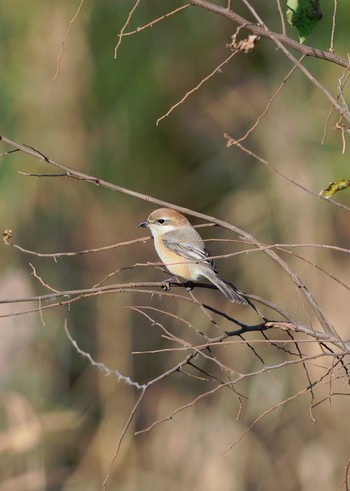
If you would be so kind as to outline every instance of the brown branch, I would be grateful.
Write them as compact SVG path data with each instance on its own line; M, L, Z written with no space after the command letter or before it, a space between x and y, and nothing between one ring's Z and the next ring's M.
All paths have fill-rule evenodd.
M248 233L237 227L223 220L176 205L163 200L116 185L95 177L73 170L58 162L46 156L42 153L27 145L17 143L4 136L0 136L0 140L17 149L35 158L45 162L65 172L65 177L92 183L113 191L118 192L164 207L168 207L180 212L203 220L222 227L235 233L239 236L262 250L286 272L299 290L304 296L311 306L324 330L331 336L337 337L340 343L341 340L334 328L328 321L323 314L314 297L296 273L279 257L277 253L269 249L263 249L262 243Z
M239 143L245 140L251 133L259 124L261 120L268 112L273 102L282 90L284 87L286 83L293 73L297 67L295 64L285 77L282 82L279 86L278 88L270 98L265 108L262 113L258 116L253 125L247 130L243 136L236 140L235 139L235 144ZM302 61L303 57L301 57L299 61Z
M226 133L223 135L227 142L226 144L227 148L232 146L236 146L245 153L250 156L257 160L263 164L277 175L291 184L313 196L323 199L324 201L332 204L349 212L350 212L350 207L349 207L330 198L326 198L322 196L318 193L308 188L286 175L275 167L270 162L256 154L247 148L242 145L235 139Z
M138 27L134 30L122 33L122 37L124 37L136 34L140 32L145 29L153 27L156 23L160 22L169 18L170 17L191 6L190 4L186 4L182 6L177 8L172 11L165 14L153 20L142 26Z
M156 426L166 421L171 421L175 415L182 411L191 407L204 398L214 394L221 389L229 386L233 386L242 380L251 378L255 376L270 372L272 370L278 370L290 365L293 366L300 363L326 357L336 357L340 354L324 353L318 353L318 354L306 356L301 359L289 360L273 365L262 367L261 369L247 373L236 373L235 379L215 386L213 389L201 394L186 404L178 408L166 416L155 421L148 426L134 433L137 435L148 432ZM312 388L308 387L303 389L299 392L270 408L260 415L251 425L225 452L229 451L234 446L245 436L251 427L252 427L265 416L279 407L287 403L301 395L301 394L309 392Z
M205 77L193 88L190 90L177 102L163 115L158 118L156 122L156 126L158 126L161 120L165 119L168 116L180 105L192 94L197 91L200 87L217 73L221 70L221 68L229 62L239 51L238 49L233 51L230 55Z
M205 397L215 394L219 390L232 384L232 381L222 384L218 384L211 390L201 394L189 402L189 403L179 407L167 416L163 418L157 420L152 423L147 427L142 429L135 432L135 435L137 435L148 432L156 426L166 421L170 421L179 413L192 406Z
M190 0L191 4L212 12L223 16L233 21L240 26L243 26L256 35L267 38L273 41L276 45L287 57L291 61L296 65L312 84L316 86L325 96L342 117L350 124L350 110L346 107L342 107L326 88L310 73L308 69L297 60L288 50L286 46L290 47L300 52L305 56L311 56L333 62L344 67L348 67L348 61L331 53L309 47L292 40L285 35L276 33L272 31L267 27L254 9L247 0L242 0L254 16L258 23L250 23L245 19L234 12L225 8L209 2L205 0Z
M345 351L350 349L350 343L342 340L336 334L318 331L311 327L306 326L294 319L286 312L279 307L258 296L250 294L244 294L250 299L261 303L269 307L279 313L287 319L288 322L265 319L262 323L251 326L246 325L238 321L226 313L208 305L200 302L195 299L163 291L165 284L164 282L140 282L136 283L115 284L96 288L91 288L76 290L69 290L50 294L12 299L0 299L0 304L28 303L32 302L39 303L39 308L35 308L30 310L14 313L0 315L0 318L5 318L45 310L45 309L70 304L83 299L103 294L125 293L128 292L155 294L175 298L195 304L215 313L239 326L240 329L226 333L219 339L224 339L228 336L239 335L248 332L258 332L275 327L281 330L290 330L308 335L317 340L321 343L325 342L330 343ZM202 283L198 283L194 285L200 288L217 289L214 285ZM42 305L43 302L49 302L62 297L64 299L54 304ZM170 283L174 287L185 287L187 283ZM162 290L158 292L148 288L159 288Z
M346 465L345 470L345 475L344 482L346 489L346 491L349 491L350 489L349 483L350 471L349 473L350 465L350 459L349 459Z
M91 249L87 249L79 251L58 252L54 253L42 253L30 250L23 247L17 244L8 241L9 237L4 236L3 240L6 245L14 248L26 254L33 255L39 257L51 258L55 259L61 257L68 257L96 253L111 250L120 247L132 245L137 243L144 242L151 240L151 237L144 237L127 241Z
M139 350L130 352L133 355L145 355L150 354L150 355L163 353L186 352L190 350L192 346L198 350L221 346L240 345L246 345L250 343L265 345L270 345L274 342L274 345L281 344L286 345L291 344L295 345L296 342L301 345L320 344L316 339L298 339L297 341L294 339L279 339L275 338L251 339L247 340L242 338L224 338L221 336L218 341L215 339L203 344L193 345L189 346L164 348ZM148 306L143 306L139 308L148 308ZM165 314L169 314L169 312L164 311ZM121 307L125 309L129 307ZM296 353L290 353L294 355Z
M136 381L133 381L130 377L123 375L120 371L115 369L111 369L101 362L97 362L92 358L91 354L81 349L74 338L72 336L69 331L67 323L67 318L64 322L64 327L67 337L74 348L77 352L79 354L83 357L87 359L91 365L101 371L106 375L112 375L116 377L118 381L122 381L128 385L132 386L139 390L144 390L147 386L144 384L140 384Z
M284 405L298 397L303 394L307 393L310 389L309 388L305 388L300 391L292 396L289 397L285 399L279 403L261 413L249 426L240 436L241 437L237 438L235 442L226 449L224 453L226 453L229 451L240 442L253 427L262 419L267 415L269 414L278 408Z
M300 63L276 37L269 29L266 25L253 7L248 0L242 0L243 2L251 12L260 25L262 25L265 30L270 33L270 38L276 45L286 56L290 60L297 66L310 82L322 92L339 113L343 117L346 119L350 125L350 113L349 109L347 105L343 106L339 105L337 101L325 87L313 76L305 66Z
M135 12L140 2L140 0L136 0L134 5L130 11L126 20L118 36L118 41L114 51L114 57L116 60L118 53L118 51L123 39L125 30L129 24L133 15Z
M334 0L334 5L332 19L332 24L331 39L329 51L330 53L334 53L334 40L336 23L337 5L337 0Z
M119 438L115 452L109 465L109 468L106 476L103 482L103 490L106 491L107 489L107 485L110 479L114 463L119 453L122 442L131 423L135 415L136 411L141 403L145 395L147 387L142 390L142 391L130 413L125 425Z
M280 17L281 20L282 34L286 36L286 27L285 23L284 14L281 5L280 0L276 0L277 4L277 7Z
M53 80L55 80L58 76L60 71L61 61L63 54L64 47L65 43L71 32L72 27L82 8L85 0L81 0L77 10L72 19L70 20L68 29L62 42L61 41L61 45L59 53L56 64L56 71L54 75Z
M328 51L324 51L313 47L302 44L288 37L288 36L267 30L263 27L257 24L251 23L246 19L237 14L231 10L212 3L205 0L188 0L194 6L199 7L224 17L247 29L252 33L268 39L276 38L282 44L299 52L307 57L313 57L331 62L345 68L348 66L348 60L332 53Z

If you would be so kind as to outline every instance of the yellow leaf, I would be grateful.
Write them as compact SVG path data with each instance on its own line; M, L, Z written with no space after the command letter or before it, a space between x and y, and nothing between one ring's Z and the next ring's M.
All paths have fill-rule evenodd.
M344 179L338 179L340 180L335 180L331 181L327 187L322 190L319 194L324 197L329 198L334 194L339 191L343 190L349 187L350 185L350 180Z

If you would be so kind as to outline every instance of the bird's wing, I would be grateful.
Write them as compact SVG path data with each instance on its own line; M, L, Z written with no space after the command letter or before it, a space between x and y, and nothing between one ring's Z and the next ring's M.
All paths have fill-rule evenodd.
M185 239L181 240L177 233L176 240L171 235L173 234L169 233L164 235L168 236L163 238L163 242L166 247L171 251L181 256L186 260L193 262L197 262L206 266L210 269L216 272L216 269L214 260L210 258L210 254L203 246L203 242L201 238L197 233L191 240Z

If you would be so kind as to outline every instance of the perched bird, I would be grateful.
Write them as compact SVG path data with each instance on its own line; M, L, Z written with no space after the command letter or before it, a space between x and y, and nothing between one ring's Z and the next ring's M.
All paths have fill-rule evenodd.
M209 252L205 249L203 240L187 219L180 213L171 209L166 208L162 208L154 211L150 214L147 220L140 223L138 227L148 228L153 236L155 248L161 260L171 273L188 281L195 281L200 278L205 277L219 289L230 301L248 305L246 298L231 283L227 282L219 277L215 265L214 260L210 258Z

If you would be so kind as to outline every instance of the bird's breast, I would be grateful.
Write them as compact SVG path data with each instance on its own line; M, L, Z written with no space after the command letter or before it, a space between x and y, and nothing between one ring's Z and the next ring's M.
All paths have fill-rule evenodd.
M162 240L158 237L154 237L154 243L157 253L161 260L170 272L175 275L183 278L187 280L195 280L191 271L191 266L186 259L182 257L170 250L164 246Z

